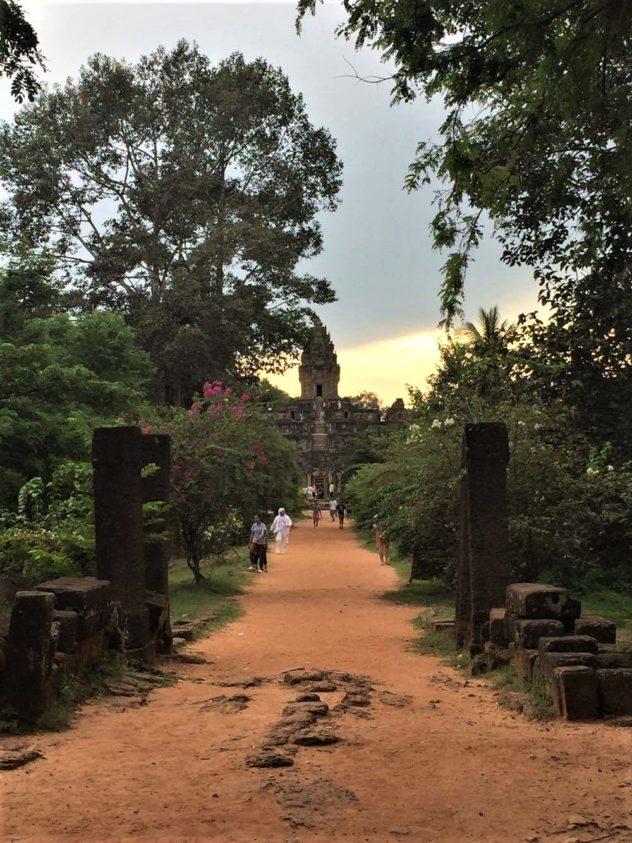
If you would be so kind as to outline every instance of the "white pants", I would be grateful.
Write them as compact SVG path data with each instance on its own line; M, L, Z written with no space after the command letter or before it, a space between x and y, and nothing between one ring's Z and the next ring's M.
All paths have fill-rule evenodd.
M289 541L289 530L285 531L281 531L276 534L275 542L276 552L278 554L287 552Z

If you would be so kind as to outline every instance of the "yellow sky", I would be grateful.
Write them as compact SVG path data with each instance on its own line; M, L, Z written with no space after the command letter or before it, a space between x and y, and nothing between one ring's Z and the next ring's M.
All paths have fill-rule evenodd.
M438 361L438 341L446 336L442 329L436 328L421 332L379 340L353 347L336 349L341 370L340 395L355 395L364 390L375 392L387 405L399 397L406 399L406 385L423 386L427 377L435 368ZM297 366L282 375L269 375L269 381L293 395L298 395L300 391Z

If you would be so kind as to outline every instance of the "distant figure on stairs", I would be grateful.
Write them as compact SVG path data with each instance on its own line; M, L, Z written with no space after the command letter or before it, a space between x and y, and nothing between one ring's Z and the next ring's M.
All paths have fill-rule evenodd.
M275 534L275 546L277 554L286 553L289 545L290 530L292 526L292 520L286 513L284 508L280 508L271 526L271 532Z

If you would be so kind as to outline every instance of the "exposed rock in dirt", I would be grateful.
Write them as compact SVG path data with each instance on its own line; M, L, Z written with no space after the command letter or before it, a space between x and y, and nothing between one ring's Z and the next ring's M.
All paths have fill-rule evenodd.
M250 767L263 768L279 768L292 766L294 762L292 758L274 749L268 748L260 751L247 757L246 761L246 765Z
M335 707L338 711L342 710L343 711L351 707L367 707L371 705L371 700L368 693L351 691L351 692L346 693L340 703Z
M179 653L174 653L170 658L170 660L183 664L208 664L209 662L200 654L188 652L181 652Z
M315 669L309 670L300 668L286 672L283 677L284 684L294 685L312 682L320 682L326 678L326 672L319 669Z
M316 694L321 693L327 693L334 692L338 690L338 686L334 682L325 680L308 686L307 690Z
M336 816L347 806L357 802L357 798L352 791L328 779L321 778L310 782L282 781L275 781L268 785L274 788L275 795L277 802L284 812L283 818L295 828L299 827L312 828L325 816L330 819Z
M295 734L293 738L294 743L300 746L323 746L337 743L341 740L339 736L332 728L325 726L315 726L315 727L304 730Z
M251 700L250 696L243 694L236 694L229 697L225 695L221 695L211 698L200 707L200 711L218 711L223 714L234 714L243 711Z
M264 677L252 676L253 677L239 678L230 678L217 683L221 687L240 687L245 689L248 688L257 687L263 684L268 680Z
M320 696L316 693L300 693L295 699L296 702L320 702Z
M399 708L404 707L412 702L412 697L405 695L401 695L386 691L382 691L378 697L379 700L382 704Z
M39 758L45 757L39 750L30 748L25 745L17 745L5 748L0 753L0 770L13 770L21 767Z
M324 717L328 715L329 707L326 703L320 702L301 702L291 704L285 707L282 712L285 718L298 713L305 712L312 714L316 717Z

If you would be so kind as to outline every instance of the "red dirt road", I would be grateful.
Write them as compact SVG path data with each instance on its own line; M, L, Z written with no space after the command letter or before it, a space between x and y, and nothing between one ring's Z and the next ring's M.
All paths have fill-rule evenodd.
M479 680L467 680L433 658L410 651L412 609L390 605L379 594L395 585L396 574L359 545L351 532L324 521L316 531L305 521L294 530L288 556L271 555L269 575L260 575L243 601L244 618L194 646L210 663L180 668L183 681L152 693L148 705L122 708L106 700L86 707L72 729L63 734L35 736L31 741L46 757L16 771L0 772L1 809L0 835L4 841L263 841L455 841L632 841L632 730L599 725L534 724L499 708L491 692ZM247 768L245 757L256 750L297 691L278 681L279 673L298 666L325 668L370 676L375 689L366 719L348 713L332 718L342 742L328 747L300 747L292 768L273 770ZM243 711L202 710L205 700L221 694L245 693L252 698ZM248 689L218 687L221 680L254 675L270 678L267 683ZM400 709L379 701L384 690L412 698ZM341 693L320 694L332 707L341 699Z

